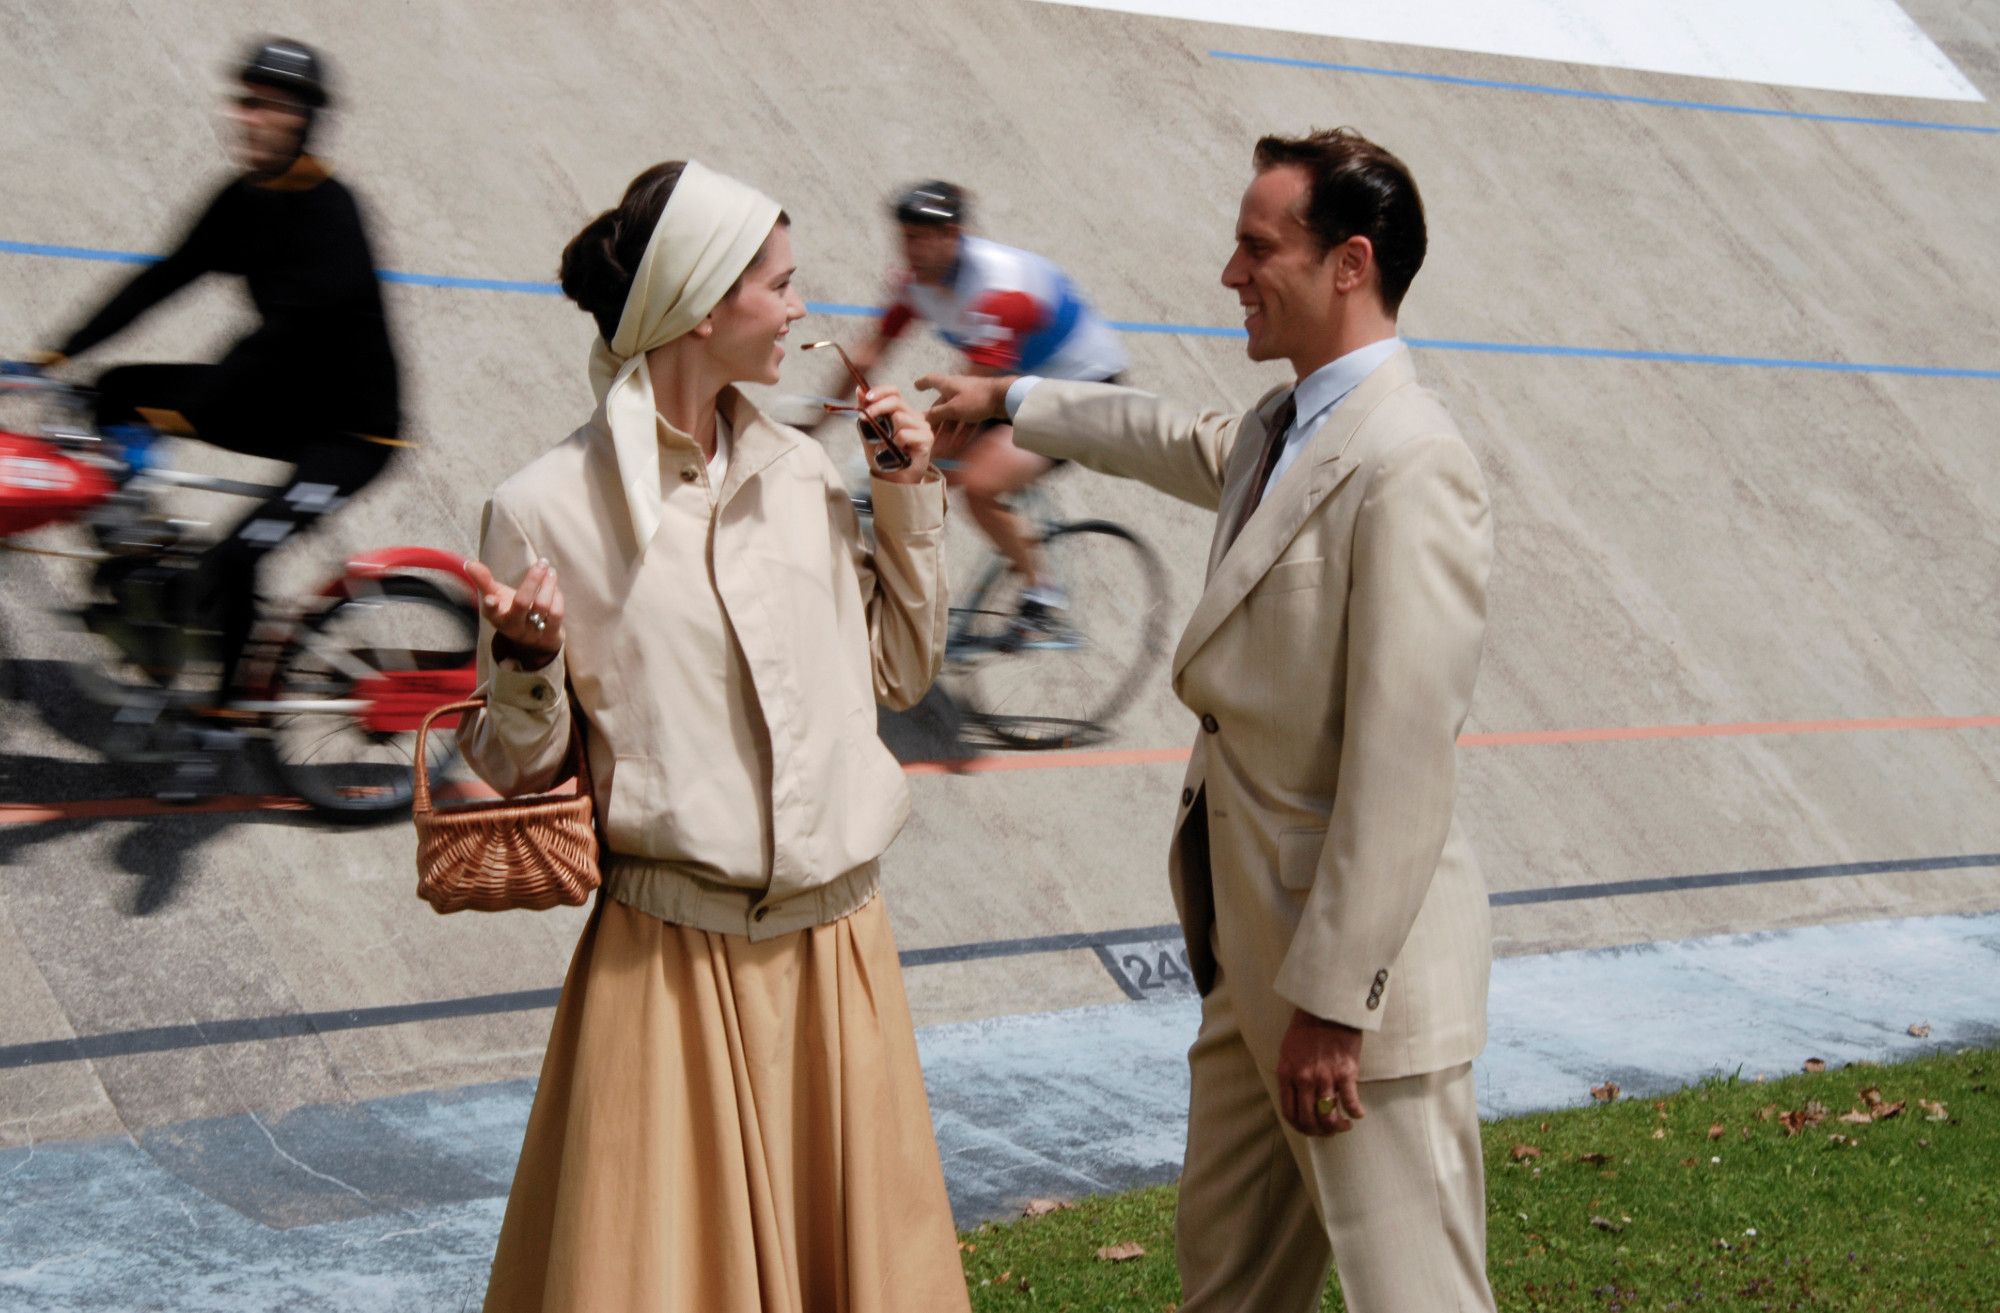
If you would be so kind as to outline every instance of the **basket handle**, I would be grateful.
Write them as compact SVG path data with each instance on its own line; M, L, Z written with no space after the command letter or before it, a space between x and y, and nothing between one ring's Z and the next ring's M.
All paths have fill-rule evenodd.
M432 710L424 716L418 728L415 749L412 804L412 814L432 812L432 801L428 777L426 740L434 721L440 717L461 712L481 710L487 707L489 701L481 695L468 699L444 704ZM587 749L582 738L578 710L572 705L567 709L570 721L570 754L576 763L575 775L580 796L593 796Z

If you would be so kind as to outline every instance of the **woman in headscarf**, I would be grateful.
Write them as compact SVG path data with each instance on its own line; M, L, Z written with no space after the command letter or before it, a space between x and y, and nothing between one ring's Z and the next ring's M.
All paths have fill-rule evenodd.
M564 250L562 288L599 326L589 369L600 404L583 428L501 484L486 509L474 579L483 593L479 677L489 704L458 731L472 767L505 796L546 790L564 774L573 717L582 717L605 848L605 888L578 944L556 1015L486 1295L487 1312L948 1313L969 1307L897 957L878 889L879 859L909 812L904 775L876 734L875 702L907 708L929 688L944 645L946 597L940 559L945 484L927 463L933 434L892 388L858 401L892 423L911 466L874 477L875 544L866 542L837 470L817 442L767 419L733 384L776 382L788 327L801 316L786 215L769 197L690 160L649 168Z

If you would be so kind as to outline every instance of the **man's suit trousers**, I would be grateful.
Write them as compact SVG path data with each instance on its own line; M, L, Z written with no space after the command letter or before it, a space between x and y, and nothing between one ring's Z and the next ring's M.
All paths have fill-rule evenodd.
M1183 1293L1180 1313L1316 1313L1332 1261L1350 1313L1492 1313L1495 1306L1487 1279L1483 1167L1471 1064L1405 1078L1365 1082L1359 1087L1366 1115L1349 1133L1307 1138L1284 1123L1278 1110L1274 1053L1252 1052L1225 969L1204 1002L1202 1027L1190 1052L1191 1094L1187 1151L1180 1185L1176 1243Z

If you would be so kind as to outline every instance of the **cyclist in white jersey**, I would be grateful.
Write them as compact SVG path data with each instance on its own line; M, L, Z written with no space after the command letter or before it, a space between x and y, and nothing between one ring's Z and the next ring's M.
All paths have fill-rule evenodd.
M958 185L936 180L916 184L892 206L908 268L898 276L873 338L852 354L858 367L867 373L912 322L927 320L944 340L963 353L974 374L1034 373L1042 377L1116 382L1128 365L1117 334L1084 301L1066 274L1047 258L964 232L969 199ZM1045 575L1037 543L1005 499L1053 469L1053 460L1016 448L1009 423L984 424L949 452L941 434L939 452L957 457L945 477L964 491L971 516L995 546L1025 578L1019 627L1032 634L1067 603L1059 582Z

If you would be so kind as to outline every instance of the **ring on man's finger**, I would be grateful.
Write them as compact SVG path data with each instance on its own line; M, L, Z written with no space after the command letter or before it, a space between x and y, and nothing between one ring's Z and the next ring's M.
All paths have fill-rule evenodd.
M1316 1112L1322 1117L1331 1117L1335 1111L1335 1100L1331 1095L1319 1097L1314 1106Z
M539 633L546 631L546 618L539 610L530 610L526 618L530 626Z

